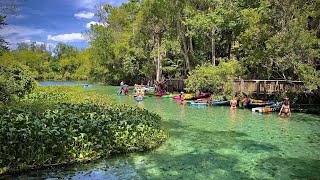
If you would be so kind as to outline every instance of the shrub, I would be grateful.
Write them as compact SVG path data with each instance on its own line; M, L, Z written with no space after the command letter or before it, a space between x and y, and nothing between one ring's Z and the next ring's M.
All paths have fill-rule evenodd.
M205 64L196 68L195 70L191 71L190 75L187 79L187 86L186 90L197 93L201 91L207 91L211 92L218 97L223 95L230 96L233 94L233 78L241 75L243 71L241 65L236 61L234 60L229 62L222 62L217 66L210 64Z
M20 98L29 93L35 88L36 84L36 82L29 71L24 66L17 64L7 64L5 65L0 65L0 101L6 104L13 101L18 99L20 96Z

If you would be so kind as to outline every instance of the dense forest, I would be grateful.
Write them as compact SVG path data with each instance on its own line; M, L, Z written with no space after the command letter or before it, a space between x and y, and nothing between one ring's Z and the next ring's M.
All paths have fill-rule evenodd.
M159 80L163 78L181 78L185 79L196 70L203 68L211 68L222 63L231 64L223 67L233 68L232 64L236 62L236 67L240 66L241 73L236 74L245 79L272 79L301 80L306 82L307 88L313 89L320 85L320 0L183 0L132 0L117 7L105 4L102 8L97 10L96 14L99 18L99 24L91 25L91 29L83 34L89 38L90 46L82 51L72 46L60 42L54 49L48 50L45 45L39 45L35 43L19 43L16 49L10 51L5 48L1 48L1 62L18 62L28 66L33 76L37 79L74 80L89 80L116 83L122 80L132 83L148 80ZM1 26L5 25L3 16L0 20ZM1 46L3 47L4 42L2 37ZM214 71L223 70L218 68Z

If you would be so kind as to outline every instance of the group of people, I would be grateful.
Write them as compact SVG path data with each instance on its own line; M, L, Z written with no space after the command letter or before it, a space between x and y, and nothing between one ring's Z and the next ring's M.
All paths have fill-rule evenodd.
M244 95L244 98L240 99L241 103L242 101L242 106L243 108L247 108L249 103L250 103L250 97L249 99L247 95ZM236 109L237 107L238 102L235 96L234 96L232 100L230 100L230 108L232 109Z
M280 116L291 116L290 102L288 97L286 95L284 98L284 101L280 103L281 107L281 108L278 114ZM235 96L234 96L232 100L230 100L230 109L235 109L237 108L237 104L238 102ZM245 96L241 101L243 104L243 108L247 108L250 101L250 100L247 96L246 94Z
M280 116L290 116L291 114L289 97L285 96L284 100L281 104L281 108L278 114ZM136 84L134 85L136 92L134 92L136 97L141 98L145 97L144 96L144 91L142 90L144 86L143 83L140 85ZM118 90L117 94L121 94L122 92L123 91L125 95L128 95L128 86L122 81L121 81L119 90ZM242 105L243 108L247 108L249 103L250 103L250 97L249 99L247 95L244 95L244 98L241 99ZM234 96L230 102L230 109L236 109L237 107L238 101L236 98L236 96ZM180 94L181 104L185 104L185 96L184 92L181 92ZM155 83L156 86L159 91L160 91L164 88L163 83ZM207 101L208 105L210 105L212 104L212 100L210 97ZM149 86L149 81L148 84Z

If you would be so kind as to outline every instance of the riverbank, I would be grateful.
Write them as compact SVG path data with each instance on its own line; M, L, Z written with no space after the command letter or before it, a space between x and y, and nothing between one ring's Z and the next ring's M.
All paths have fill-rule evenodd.
M161 125L161 117L144 109L135 108L125 105L118 105L112 96L98 94L93 92L87 91L80 87L62 87L39 87L32 93L28 95L19 102L1 107L0 112L1 117L0 120L1 127L0 132L0 138L2 147L0 153L0 174L7 174L30 169L36 169L40 167L55 165L90 161L105 157L115 153L124 153L149 150L158 146L166 139L167 135Z

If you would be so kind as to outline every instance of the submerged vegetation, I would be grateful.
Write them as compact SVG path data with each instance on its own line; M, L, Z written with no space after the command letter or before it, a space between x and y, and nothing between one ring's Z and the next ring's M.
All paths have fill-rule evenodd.
M93 160L115 153L123 153L137 151L143 151L151 149L159 145L167 136L161 127L161 117L146 110L122 105L115 104L112 97L102 95L91 92L86 92L80 88L68 87L39 87L36 91L28 95L19 102L19 104L6 106L1 108L0 129L0 139L1 143L0 156L0 174L8 172L49 165L75 162Z

